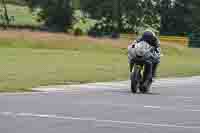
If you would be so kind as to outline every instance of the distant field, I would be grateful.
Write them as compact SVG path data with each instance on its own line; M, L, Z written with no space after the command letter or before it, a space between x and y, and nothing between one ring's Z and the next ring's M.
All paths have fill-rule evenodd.
M187 46L188 46L189 41L188 37L184 37L172 36L160 36L159 38L161 42L163 42L173 44L174 42L180 45ZM121 34L122 39L123 38L132 39L136 37L136 35L132 34Z
M1 62L0 77L0 92L29 91L33 87L37 87L41 85L69 84L74 83L81 83L96 82L118 80L127 80L129 76L127 58L127 46L130 40L122 39L117 40L103 39L97 39L86 37L76 37L64 34L57 34L36 32L20 31L22 32L12 31L0 31L0 58ZM172 77L200 75L200 63L199 59L200 55L200 49L191 49L175 44L166 44L162 43L162 47L164 55L159 70L159 77Z
M14 16L15 20L12 22L11 23L11 24L16 25L31 25L36 26L40 24L40 22L39 24L36 20L36 16L33 14L31 12L28 7L24 6L21 6L8 4L7 6L9 15L12 16Z

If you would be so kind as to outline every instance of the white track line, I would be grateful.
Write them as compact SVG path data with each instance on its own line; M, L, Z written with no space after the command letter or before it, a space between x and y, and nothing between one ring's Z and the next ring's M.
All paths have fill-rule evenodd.
M181 109L181 107L178 111L178 108L172 107L167 107L153 106L144 106L144 108L148 108L152 109L163 110L173 111L182 112L200 112L200 109Z
M200 109L194 109L181 107L171 106L158 106L148 105L136 104L132 105L128 104L120 104L104 103L72 103L75 105L89 105L94 106L92 105L101 106L117 107L128 108L134 109L137 108L144 108L152 110L168 111L185 112L198 112L199 114L200 110Z
M126 125L131 125L129 124L142 126L159 127L176 128L193 129L200 129L200 126L184 126L173 124L163 124L149 123L145 123L129 121L125 121L109 120L103 120L94 118L78 117L62 116L55 115L43 114L24 113L20 113L6 112L0 112L1 117L2 116L15 117L34 117L38 118L55 119L69 120L82 121L90 121L100 123L111 123Z

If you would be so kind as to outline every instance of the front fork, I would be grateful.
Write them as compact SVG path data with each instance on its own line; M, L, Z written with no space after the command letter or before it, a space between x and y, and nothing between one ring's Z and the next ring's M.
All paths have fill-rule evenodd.
M142 65L135 64L135 68L139 71L137 77L138 75L137 79L140 84L143 82L143 78L144 74L143 76L144 72L144 66Z
M136 78L135 76L136 79L134 79L141 83L143 80L142 76L143 77L144 70L144 66L143 65L135 64L130 64L130 72L131 74L135 72L135 70L136 68L138 72L136 73L138 73Z

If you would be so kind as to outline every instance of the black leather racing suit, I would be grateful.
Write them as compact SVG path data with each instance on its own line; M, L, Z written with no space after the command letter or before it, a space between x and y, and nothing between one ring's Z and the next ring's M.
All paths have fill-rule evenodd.
M155 55L155 56L152 57L152 77L155 78L156 77L156 73L158 66L160 62L160 56ZM155 48L156 49L154 49L157 54L160 55L160 41L157 37L153 36L155 37L150 41L148 41L146 42ZM142 38L139 38L137 41L137 42L144 41L146 41Z

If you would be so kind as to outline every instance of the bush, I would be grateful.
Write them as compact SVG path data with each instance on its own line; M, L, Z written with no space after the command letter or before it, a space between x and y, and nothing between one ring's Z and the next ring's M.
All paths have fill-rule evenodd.
M99 22L95 25L94 30L95 30L99 32L109 33L113 32L114 28L112 20L109 19L105 17L102 17L101 21L100 19Z
M84 33L80 28L76 28L76 30L75 28L73 32L75 36L80 36L84 34Z
M72 30L74 34L75 35L79 35L88 34L90 30L94 27L97 22L96 20L89 18L89 15L85 14L79 10L78 10L74 12L73 17L73 21Z

